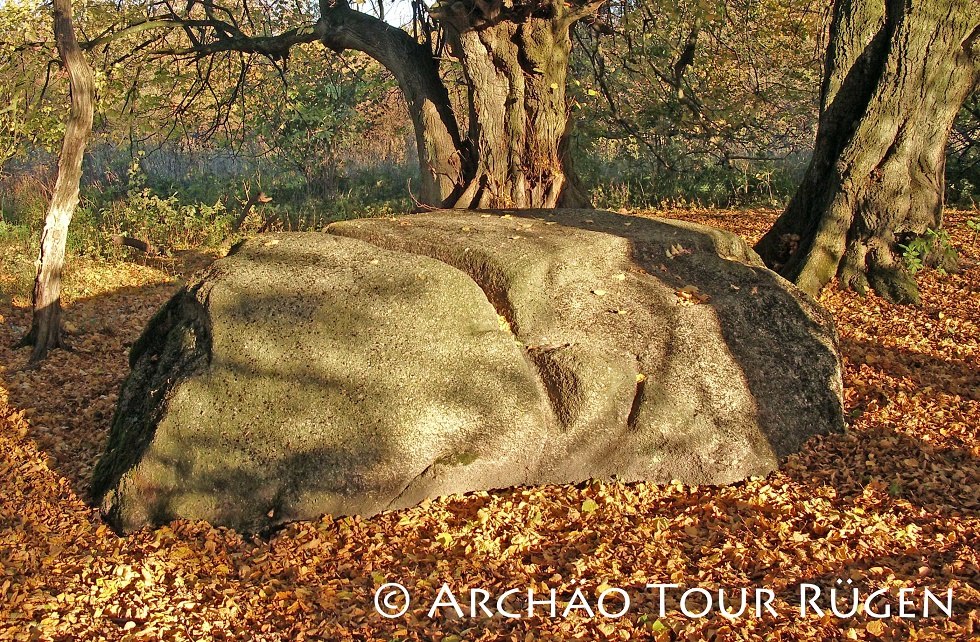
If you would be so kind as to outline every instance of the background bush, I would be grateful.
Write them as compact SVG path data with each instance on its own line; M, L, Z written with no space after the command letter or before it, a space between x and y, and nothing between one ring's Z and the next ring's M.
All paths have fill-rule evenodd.
M72 225L68 251L107 259L130 255L110 240L119 233L165 247L217 245L234 237L233 227L249 195L264 191L273 201L254 208L242 229L320 229L333 220L400 213L413 209L412 186L419 183L413 130L397 87L387 72L370 59L351 53L332 55L315 46L294 48L288 63L277 66L256 58L241 77L235 65L216 63L206 76L195 66L169 67L140 54L135 42L121 41L117 50L131 53L113 59L110 50L90 55L99 91L94 136L86 157L81 202ZM728 207L785 205L807 164L816 124L826 7L803 0L697 0L611 0L593 23L576 26L570 85L575 125L572 147L575 167L600 207L637 208L690 204ZM0 244L34 253L53 182L67 99L50 47L36 44L50 40L49 9L25 0L8 0L0 6L0 94L0 173ZM966 102L952 133L947 161L947 201L970 208L980 201L980 99L976 93ZM96 0L76 7L79 29L100 34L113 20L144 10L141 2ZM309 18L302 2L282 9L281 24L304 24Z

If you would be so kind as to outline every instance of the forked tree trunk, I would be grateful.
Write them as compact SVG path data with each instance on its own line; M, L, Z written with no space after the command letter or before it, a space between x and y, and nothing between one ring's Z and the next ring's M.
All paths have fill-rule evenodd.
M918 289L899 256L897 243L941 226L944 188L944 151L955 116L980 77L980 4L973 0L835 0L821 99L822 106L814 152L803 182L781 217L755 247L765 262L805 290L815 294L836 275L845 286L864 291L868 285L893 302L918 302Z
M33 346L31 361L36 362L44 358L50 350L62 346L60 292L68 229L78 199L84 149L92 128L94 105L94 88L93 77L74 35L71 0L53 0L54 33L59 54L70 83L71 107L60 157L58 175L43 229L36 276L32 294L33 314L32 327L24 342Z
M321 0L321 19L317 26L317 36L323 45L334 51L352 49L366 53L388 69L395 78L406 101L415 131L421 178L419 200L426 205L441 206L458 192L463 181L464 163L460 150L462 143L458 125L447 90L439 74L439 64L427 47L417 42L407 33L369 15L352 10L346 0Z
M568 150L569 112L565 86L571 45L570 30L576 21L595 12L602 0L585 5L554 2L505 3L501 0L446 0L433 6L431 16L445 29L451 52L461 63L468 94L468 135L463 137L436 59L426 45L418 43L407 34L365 14L351 10L346 0L321 0L321 17L315 30L320 41L331 50L353 49L365 52L393 73L404 95L415 130L422 181L419 199L423 206L477 208L584 206L589 201L572 172Z

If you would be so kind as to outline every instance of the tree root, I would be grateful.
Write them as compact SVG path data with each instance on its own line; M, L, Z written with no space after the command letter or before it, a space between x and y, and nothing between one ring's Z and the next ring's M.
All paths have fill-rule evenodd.
M33 351L30 358L28 367L33 368L37 367L41 361L45 359L52 350L61 349L70 352L75 352L74 348L65 338L66 331L61 326L59 313L57 322L59 325L57 332L47 338L49 339L42 344L38 344L38 328L36 324L32 324L31 329L18 340L14 342L13 347L19 349L27 347L31 347Z
M841 288L855 291L864 297L870 288L889 303L907 305L919 305L921 301L919 289L913 276L887 243L881 239L869 239L862 243L852 242L836 266L826 253L811 253L802 265L795 265L791 262L787 267L797 267L797 274L782 274L813 296L836 275Z
M890 267L876 266L868 270L867 281L877 294L891 303L907 305L918 305L922 302L916 281L906 269L895 266Z

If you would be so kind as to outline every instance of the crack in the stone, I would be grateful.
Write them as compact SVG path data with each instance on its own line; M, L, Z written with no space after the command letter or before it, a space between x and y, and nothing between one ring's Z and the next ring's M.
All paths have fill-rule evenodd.
M394 505L399 501L412 486L415 482L419 480L429 472L436 465L437 461L433 461L423 470L408 481L396 495L393 499L391 499L383 510L391 510Z
M635 431L646 383L646 379L642 378L637 381L636 387L636 391L632 400L630 412L627 419L627 428Z
M579 387L579 380L574 372L560 368L559 364L552 360L547 359L550 353L570 346L573 344L566 344L555 346L526 346L527 353L536 369L548 395L549 401L561 428L565 431L569 429L575 417L567 398L563 402L562 389L571 387L573 394Z
M524 357L535 374L540 389L544 394L556 424L560 429L565 429L566 425L562 418L564 412L561 404L553 395L551 389L554 383L549 384L548 375L530 354L531 348L520 338L520 328L516 321L513 305L501 288L492 286L493 267L487 260L480 266L468 266L462 261L456 261L440 256L435 252L431 254L415 249L386 246L382 240L360 237L355 235L337 234L330 226L326 230L328 234L362 241L384 250L402 252L436 260L466 275L484 294L489 304L493 307L497 314L507 322L507 329L515 341L521 346ZM478 267L483 267L486 271L487 284L477 275Z

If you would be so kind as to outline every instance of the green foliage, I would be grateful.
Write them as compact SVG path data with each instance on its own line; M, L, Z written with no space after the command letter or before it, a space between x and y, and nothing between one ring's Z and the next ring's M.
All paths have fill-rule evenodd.
M241 191L242 179L215 175L216 168L204 162L199 173L183 175L179 180L149 173L151 155L136 154L123 177L89 179L83 186L81 199L74 215L68 240L68 250L71 254L118 260L132 255L133 250L113 244L112 235L122 234L165 248L217 247L229 239L245 198ZM243 228L243 233L254 233L267 222L270 230L319 230L334 221L363 216L383 216L404 213L412 208L406 185L411 181L417 182L417 175L401 164L383 167L360 169L338 176L333 191L323 195L312 193L301 178L287 172L261 187L274 197L273 203L254 207ZM43 177L48 173L43 165L20 170L16 179L0 183L0 246L17 247L22 254L35 254L47 206L48 188ZM251 184L263 183L255 178ZM191 165L178 159L178 164Z
M162 194L147 186L147 178L140 166L141 154L134 156L128 172L128 189L121 196L113 190L101 192L88 189L75 213L68 248L75 253L105 257L116 257L124 251L111 243L112 235L121 234L166 247L217 246L228 232L233 217L220 199L210 202L190 202L180 199L176 193Z
M4 80L0 85L0 166L28 147L37 147L51 151L60 146L64 131L63 114L67 102L56 102L67 97L65 90L51 81L56 70L47 63L56 55L53 47L34 44L50 39L52 29L49 11L37 3L20 0L9 0L0 4L0 75ZM46 94L47 100L42 100L42 94Z
M815 129L821 66L817 40L822 28L820 15L807 0L771 0L748 3L708 0L679 3L674 0L615 0L600 12L600 21L612 35L596 35L589 25L580 25L575 32L579 47L574 54L571 94L577 102L581 167L589 184L620 183L642 206L662 202L691 202L708 205L781 204L792 193L806 164Z
M980 218L973 217L967 220L966 224L967 228L973 232L973 241L975 242L980 231Z
M32 172L22 167L16 167L16 171L5 177L0 177L0 219L8 224L8 229L42 229L50 192L53 187L53 179L47 171Z
M15 244L16 245L29 245L31 238L31 231L28 226L12 224L0 219L0 239L2 239L5 245Z
M924 258L929 250L929 245L923 237L918 237L906 244L899 244L898 246L902 251L902 255L907 269L913 276L925 267Z
M980 200L980 91L975 91L964 103L952 128L946 156L946 198L949 203L965 207L976 207Z
M276 84L256 97L258 107L249 123L271 153L288 168L301 176L310 193L327 196L340 188L346 174L357 170L358 166L389 163L394 150L379 149L371 142L393 135L398 136L397 151L403 153L403 139L406 131L385 132L385 124L381 121L386 112L386 101L395 91L394 81L377 64L362 56L347 54L325 57L322 51L299 48L292 58L288 86ZM404 110L399 104L394 109Z
M33 284L35 272L34 259L37 255L39 238L30 227L20 224L13 224L0 218L0 264L8 278L0 280L0 304L15 296L29 297Z
M577 162L576 168L591 187L595 206L607 208L652 208L662 205L736 206L761 205L776 207L783 205L795 190L806 166L806 157L783 163L760 163L750 168L746 163L735 168L709 164L681 172L662 172L651 166L641 154L594 152L582 154L583 161ZM589 150L604 147L607 141L601 141Z
M897 247L901 250L905 266L910 273L914 275L929 265L936 266L943 272L943 266L956 261L956 251L951 242L948 232L944 229L927 229L924 235L913 238L904 244L899 243Z
M76 216L76 233L70 237L70 246L79 253L105 256L114 254L109 238L114 234L121 234L170 247L217 246L227 233L232 219L220 200L213 203L182 203L176 194L161 196L155 193L149 187L130 192L125 199L117 200L100 207L90 203L80 208Z
M406 167L396 166L366 168L338 177L334 190L324 195L319 195L312 191L301 181L276 189L277 201L264 207L262 217L270 222L269 229L290 231L321 230L330 223L354 218L388 216L406 213L413 208L405 186L411 181L417 182L417 175Z

